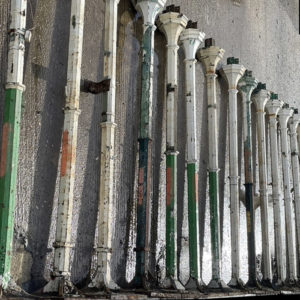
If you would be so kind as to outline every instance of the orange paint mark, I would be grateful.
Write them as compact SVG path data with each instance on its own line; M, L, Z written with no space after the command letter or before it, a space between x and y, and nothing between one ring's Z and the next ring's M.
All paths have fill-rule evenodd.
M2 141L1 154L0 171L0 177L4 177L6 169L7 150L8 142L10 127L9 123L5 123L3 126L3 132Z
M62 148L61 165L61 177L64 177L66 173L68 158L68 150L69 146L68 141L69 135L68 130L65 130L63 133L62 144Z
M138 205L142 205L143 203L143 193L144 177L144 168L141 168L140 170L139 168L138 184Z
M171 195L172 179L171 172L172 172L171 168L167 168L166 173L166 204L167 206L171 205Z

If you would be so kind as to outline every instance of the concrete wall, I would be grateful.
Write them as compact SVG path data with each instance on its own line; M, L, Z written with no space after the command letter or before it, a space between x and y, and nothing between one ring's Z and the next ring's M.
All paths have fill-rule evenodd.
M48 279L53 256L52 244L55 234L56 205L58 194L58 176L62 128L63 124L64 88L66 82L70 0L28 0L28 28L33 28L33 40L27 45L24 80L26 87L23 116L21 128L17 202L15 213L14 257L12 271L15 281L30 292L39 289ZM198 27L209 37L213 37L218 45L226 50L223 64L229 56L237 56L245 67L251 69L258 80L267 83L267 88L278 93L280 98L295 106L299 105L300 86L297 81L300 61L298 51L300 44L298 21L299 15L298 0L241 0L240 7L233 5L233 0L174 0L167 3L181 5L181 11L191 19L198 22ZM114 216L116 227L114 235L113 276L120 284L132 278L134 269L134 242L136 182L136 161L139 113L141 20L128 0L121 0L119 6L118 57L116 123L117 121L116 149L117 153L115 181L116 195ZM94 239L97 220L97 206L99 186L99 159L101 96L81 94L74 205L72 235L74 246L71 263L73 281L83 284L90 271L90 266L95 266ZM163 277L164 211L165 189L164 185L165 113L164 82L166 53L164 36L157 31L155 39L155 67L153 123L153 184L152 203L153 213L152 250L157 253L151 259L153 271ZM200 165L199 173L200 223L201 232L200 241L203 264L203 278L207 283L210 278L209 215L207 197L207 129L206 100L202 65L197 64L197 106ZM230 242L228 170L227 89L224 79L219 78L217 90L219 113L219 133L220 195L220 207L223 232L223 274L226 281L230 279ZM178 245L181 257L180 276L183 281L187 279L188 241L186 207L186 184L184 172L185 152L185 121L183 53L180 49L179 56L178 143L179 150L178 199L179 203L178 230L179 234ZM86 4L82 74L82 78L101 81L103 60L103 32L105 4L103 0L87 0ZM9 0L0 0L0 85L5 85L7 41L6 31L8 19ZM243 268L243 280L247 279L246 223L245 210L242 204L241 213ZM258 210L257 216L258 232L258 254L261 247ZM2 120L3 104L0 100L0 114ZM0 89L0 96L3 100L4 89Z

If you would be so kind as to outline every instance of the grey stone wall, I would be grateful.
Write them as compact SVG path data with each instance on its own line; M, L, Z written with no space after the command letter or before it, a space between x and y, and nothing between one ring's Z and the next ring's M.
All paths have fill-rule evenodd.
M49 276L53 255L52 245L55 234L56 207L58 192L58 174L63 121L64 89L66 82L70 0L28 0L28 27L33 29L32 43L26 45L24 110L21 127L19 169L15 218L14 255L12 273L16 282L28 291L33 291L44 285ZM229 56L239 57L246 68L251 69L258 80L267 83L267 88L278 93L280 98L295 106L299 105L300 86L297 81L300 61L298 51L300 44L298 21L298 0L241 0L240 7L233 5L233 0L174 0L167 3L181 5L181 11L191 19L198 22L198 28L205 32L207 37L213 37L218 45L226 50L223 64ZM116 223L113 242L113 277L121 284L131 279L134 271L134 245L136 181L136 161L139 113L141 19L128 0L121 0L119 6L118 54L116 108L117 118L115 186L116 192L114 219ZM73 248L71 266L73 281L82 285L95 265L94 243L96 230L99 183L99 159L101 103L101 97L81 93L74 204L72 231ZM155 71L153 114L153 135L152 250L152 270L163 277L164 253L164 186L165 112L164 81L166 54L164 37L158 30L155 37ZM205 84L202 66L197 63L197 111L200 160L199 170L200 228L200 241L203 270L202 275L207 284L210 277L209 216L207 190L207 126ZM219 116L220 205L223 247L223 274L226 281L230 279L230 236L228 172L227 88L224 79L219 78L217 89ZM188 239L186 210L185 153L185 119L183 53L181 49L179 53L178 142L179 154L178 195L178 245L180 256L180 278L185 281L188 275ZM103 0L87 0L85 17L82 78L98 81L102 79L103 53L103 32L105 4ZM1 88L5 84L7 61L7 32L9 0L0 0L0 78ZM241 204L242 252L242 277L247 280L246 222L245 209ZM257 249L260 254L259 208L257 214ZM3 101L0 101L1 121L3 112ZM0 88L0 96L3 100L4 89ZM240 143L240 160L242 165L242 148ZM241 128L239 134L241 140Z

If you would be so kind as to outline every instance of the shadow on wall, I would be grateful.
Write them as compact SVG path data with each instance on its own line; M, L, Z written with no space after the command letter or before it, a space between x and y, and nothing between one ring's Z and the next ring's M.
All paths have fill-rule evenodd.
M42 287L46 282L44 275L47 253L53 250L48 248L48 241L51 223L51 214L53 207L53 200L55 192L61 141L61 137L64 117L62 111L65 97L66 69L66 64L61 64L60 61L67 62L69 26L69 14L65 13L70 11L70 1L56 1L55 15L52 34L52 43L49 62L49 67L44 74L34 74L38 77L45 75L47 83L43 109L41 115L41 128L39 144L37 153L36 166L34 178L34 185L31 198L28 232L28 244L27 251L31 252L33 263L31 269L31 280L23 284L23 288L28 292L32 292ZM36 1L36 6L41 4Z

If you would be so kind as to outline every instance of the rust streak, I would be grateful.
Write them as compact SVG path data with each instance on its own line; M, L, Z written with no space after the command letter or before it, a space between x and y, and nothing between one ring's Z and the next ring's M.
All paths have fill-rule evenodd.
M7 149L8 144L9 132L10 128L9 123L5 123L3 126L3 134L1 151L1 155L0 172L0 177L4 177L6 169Z
M65 130L63 133L62 144L62 148L61 165L61 177L64 177L66 173L68 158L68 150L69 146L68 141L69 135L68 130Z

